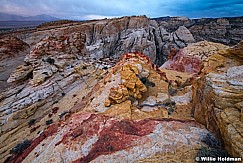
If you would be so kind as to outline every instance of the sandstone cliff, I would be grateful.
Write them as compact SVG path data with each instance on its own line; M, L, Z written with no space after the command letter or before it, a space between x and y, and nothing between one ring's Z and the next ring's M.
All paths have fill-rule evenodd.
M243 42L240 42L239 44L231 48L221 51L214 55L210 56L208 62L204 66L203 73L202 77L198 79L193 87L193 105L195 109L195 117L197 121L205 125L212 131L218 135L225 143L225 147L230 154L235 157L243 157L242 147L243 137L242 133L243 131L242 121L243 119L243 107L242 103L243 95L243 51Z
M128 52L132 52L139 51L150 57L154 62L160 65L165 61L167 56L170 52L171 48L177 49L185 47L186 45L195 41L191 33L186 27L182 26L177 28L173 31L169 32L164 27L154 20L151 20L145 16L133 16L129 17L125 17L113 19L109 19L97 20L82 22L71 23L58 26L41 27L36 30L29 32L18 33L14 35L31 45L33 45L37 43L44 37L56 35L70 34L74 32L78 32L83 34L86 36L86 40L85 44L86 46L87 52L90 56L94 58L111 57L119 57L123 54Z
M234 45L243 40L243 32L242 28L243 24L243 17L223 18L208 18L194 19L190 19L186 17L164 17L160 18L156 18L153 20L156 20L160 24L165 27L166 30L170 32L175 30L180 26L184 26L190 30L196 41L201 41L205 40L220 43L227 45Z
M230 154L231 156L238 157L242 157L242 148L241 148L243 140L242 133L243 126L242 125L242 98L243 100L242 91L242 66L243 62L242 58L243 50L243 43L242 41L237 45L230 48L221 44L203 41L203 42L194 43L180 50L160 67L183 72L193 73L198 75L197 79L193 82L192 87L193 88L192 99L194 114L195 119L202 124L204 124L208 129L216 134L219 138L223 140L226 149Z

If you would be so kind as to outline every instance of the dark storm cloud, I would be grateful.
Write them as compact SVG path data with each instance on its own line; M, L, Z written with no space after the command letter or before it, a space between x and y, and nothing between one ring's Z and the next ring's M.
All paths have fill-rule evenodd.
M193 18L204 17L213 17L236 16L243 16L243 0L176 0L110 0L22 0L24 1L16 0L0 0L0 12L22 15L26 16L31 15L43 14L47 14L62 18L83 19L87 19L119 16L132 15L146 15L150 17L171 16L185 16Z
M177 15L178 14L185 16L197 18L200 17L216 17L235 16L243 16L243 1L235 0L223 0L219 1L215 0L216 1L208 0L196 0L192 2L194 3L188 1L184 1L179 4L175 6L175 8L171 10L173 14Z

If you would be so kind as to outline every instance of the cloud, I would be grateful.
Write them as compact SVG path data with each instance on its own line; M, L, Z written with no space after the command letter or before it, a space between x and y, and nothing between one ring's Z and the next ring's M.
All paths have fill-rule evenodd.
M80 16L74 17L75 19L80 20L89 20L96 19L100 19L109 18L107 19L111 18L120 17L118 16L111 16L97 15L86 15L84 16Z
M219 0L221 1L213 0L151 0L87 0L26 0L22 1L18 0L0 0L0 11L8 13L21 15L25 16L41 14L47 14L58 17L62 18L79 19L89 19L108 18L121 16L134 15L146 15L150 17L173 16L185 16L193 18L196 17L211 17L234 16L243 16L243 0Z

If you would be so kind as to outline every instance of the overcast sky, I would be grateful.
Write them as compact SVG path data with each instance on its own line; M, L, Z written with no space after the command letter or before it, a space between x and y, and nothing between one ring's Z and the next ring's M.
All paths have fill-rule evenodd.
M146 15L149 17L176 16L185 16L190 18L213 17L224 17L243 16L243 0L0 0L0 12L25 16L31 16L41 14L46 14L60 18L75 19L81 19L79 20L87 19L106 18L117 17L133 15Z

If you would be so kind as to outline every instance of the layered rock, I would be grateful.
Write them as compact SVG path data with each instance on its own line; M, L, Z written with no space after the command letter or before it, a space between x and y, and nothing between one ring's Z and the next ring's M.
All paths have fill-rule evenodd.
M175 53L169 56L170 58L160 67L162 68L174 70L184 72L197 74L201 72L201 70L206 62L208 62L208 57L209 57L215 54L220 50L223 50L227 48L227 46L221 44L204 41L201 42L195 43L194 43L180 50L175 54Z
M169 111L171 117L178 119L193 119L192 100L192 81L194 80L195 76L194 74L180 72L178 71L164 69L160 68L161 71L166 73L166 75L168 79L170 82L168 89L168 95L175 104L175 107L171 107ZM166 97L161 94L160 93L160 98L162 98L162 99Z
M243 24L243 17L213 18L212 18L190 19L186 17L163 17L159 18L152 18L155 20L160 24L167 30L171 32L175 31L180 26L184 26L189 29L189 30L192 34L197 42L205 40L213 42L222 43L226 45L234 45L243 40L243 32L242 28Z
M119 162L133 162L145 160L149 160L160 161L166 159L170 160L170 161L183 160L190 162L194 162L194 157L196 153L195 149L199 148L203 145L202 140L205 135L210 133L192 120L191 122L172 120L147 120L137 121L121 120L114 118L86 113L77 113L70 118L68 122L63 122L58 125L51 125L48 129L32 142L30 146L21 154L13 158L9 159L9 162L17 161L18 162L50 162L58 162L63 161L72 162L102 162L106 161ZM180 134L176 131L180 128ZM172 154L175 157L171 157ZM169 151L165 149L170 149Z
M162 160L183 160L193 162L198 150L202 147L207 147L204 141L205 136L213 137L209 131L195 121L194 117L218 135L225 136L229 133L232 137L223 139L228 150L232 156L239 156L241 138L238 133L241 129L238 118L234 124L231 119L237 117L242 105L237 98L241 98L241 71L242 45L229 49L225 52L217 53L228 46L207 42L201 42L191 45L195 40L185 24L191 21L185 18L180 18L184 23L179 22L176 28L169 30L160 23L142 16L138 17L126 17L115 19L108 19L71 24L53 28L39 29L35 32L19 36L31 45L31 52L26 55L24 63L10 75L9 82L16 84L0 94L1 131L0 162L7 160L19 162L42 161L52 162L69 161L85 162L90 161L96 162L113 161L123 162L128 161L158 162ZM234 107L233 111L228 108L222 114L233 116L220 121L216 119L211 122L207 109L225 99L235 90L240 91L231 99L226 101L228 107L228 102L233 99ZM216 101L205 100L211 105L206 107L200 98L198 100L201 105L197 105L197 98L201 97L196 90L207 91L208 87L203 88L205 84L215 84L209 89L216 89L218 80L230 90L230 94L217 95L208 93L211 99L218 97ZM116 66L110 69L121 55L129 51L140 51L144 53L130 52L123 56ZM192 83L197 74L209 76L200 78L192 88ZM152 61L160 64L164 62L169 53L168 60L160 70ZM228 123L232 124L235 134L226 128ZM28 148L25 150L16 150L23 146ZM194 116L192 107L197 108ZM33 141L22 142L23 138ZM219 77L217 73L223 73L223 77ZM221 79L228 79L225 84ZM238 55L236 60L232 54ZM177 52L180 48L187 47ZM207 98L206 93L202 96Z
M84 42L85 44L85 36L83 36L79 33L74 33L69 36L63 36L53 37L55 36L45 38L35 45L35 47L25 59L25 64L17 68L16 71L11 74L7 82L17 82L18 80L25 79L28 74L32 72L32 79L30 83L35 86L43 83L46 79L50 77L57 72L63 72L65 67L72 64L77 58L83 57L85 50Z
M242 112L242 71L242 62L243 42L241 42L236 46L229 48L224 45L215 43L205 42L194 43L176 53L166 63L160 67L200 75L198 79L192 83L193 89L193 107L195 110L194 115L197 121L205 125L210 130L214 132L217 136L223 140L226 149L230 154L231 156L238 157L242 157L242 134L241 136L242 128Z
M194 24L194 21L190 19L187 17L162 17L160 18L153 18L157 21L163 26L167 29L168 29L168 31L172 32L179 28L181 26L189 27Z
M87 56L85 56L84 37L78 33L73 33L69 35L64 35L57 37L53 36L53 37L44 38L40 43L35 46L32 52L26 56L24 63L20 66L10 75L9 82L15 82L14 86L7 89L0 94L0 110L1 114L0 118L1 124L1 148L0 152L2 157L0 158L5 159L9 155L9 151L18 142L20 137L25 137L31 139L35 137L36 133L44 129L49 123L57 121L59 118L58 114L68 113L70 108L90 90L98 80L100 80L109 67L111 67L114 61L110 62L106 59L94 61ZM57 113L52 113L52 108L59 108ZM37 125L34 127L28 124L34 121Z
M3 60L7 58L7 59L12 58L16 56L22 51L22 52L29 48L29 45L23 41L15 37L11 36L7 37L8 36L4 37L2 37L4 36L0 37L0 56L1 54L0 60Z
M145 16L132 16L130 17L126 17L111 19L107 19L73 23L63 25L55 27L38 28L38 30L32 33L22 33L16 34L19 38L23 38L29 45L36 44L44 37L60 35L66 34L70 34L74 32L78 32L86 36L86 40L85 44L87 52L93 58L119 57L123 54L130 52L140 52L148 56L159 65L160 65L165 61L167 56L169 53L171 48L175 48L178 49L183 47L190 43L195 41L189 30L185 27L181 27L179 26L172 31L167 31L165 27L154 20L151 20Z
M120 62L114 67L113 67L112 71L108 76L104 78L104 83L100 83L99 87L100 87L99 91L95 93L95 97L90 104L85 110L95 112L100 112L106 115L115 115L119 117L125 117L131 119L140 119L144 117L161 117L168 115L166 108L163 103L169 100L168 93L168 82L164 73L160 71L157 66L153 64L149 58L139 53L129 53L124 55ZM152 103L145 101L149 98L156 99ZM165 96L165 98L161 100L158 98L161 94ZM158 105L156 104L161 103Z
M243 60L242 56L243 50L243 42L240 42L239 44L231 48L221 51L214 55L209 57L208 61L202 71L204 75L196 81L195 85L193 85L193 105L195 109L195 113L194 114L197 121L205 125L212 131L216 133L224 142L226 150L230 153L231 156L238 157L243 157L242 148L243 137L242 134L243 130L242 121L242 115L243 81Z
M158 162L165 159L171 161L181 160L193 163L199 149L209 146L203 142L207 135L213 136L205 127L196 122L192 116L175 116L173 113L177 110L177 106L186 101L184 97L179 97L186 90L173 94L170 92L175 78L175 74L165 70L161 71L149 58L142 54L138 53L128 53L111 69L107 75L94 86L91 92L87 93L85 97L79 100L74 107L69 107L69 113L64 114L65 117L51 125L41 133L38 132L39 128L32 132L38 135L23 151L8 158L8 162L73 162L132 162L151 161ZM181 83L186 82L187 78L191 78L191 75L185 75L184 73L180 79ZM191 110L191 108L179 108L182 110ZM109 105L105 105L108 99L110 101ZM33 125L33 127L37 127L39 123Z
M5 37L1 36L0 39L0 92L1 92L12 84L7 84L7 80L12 71L14 71L16 67L22 64L25 56L29 48L29 45L23 41L13 36L7 36Z
M228 18L208 19L202 19L196 20L194 25L189 28L189 29L198 41L199 40L206 40L225 44L232 45L236 44L242 40L243 40L242 21L243 17L238 17L234 18Z

